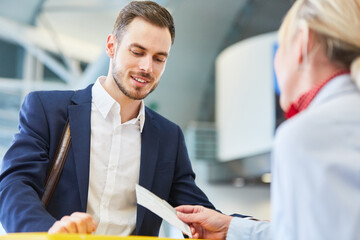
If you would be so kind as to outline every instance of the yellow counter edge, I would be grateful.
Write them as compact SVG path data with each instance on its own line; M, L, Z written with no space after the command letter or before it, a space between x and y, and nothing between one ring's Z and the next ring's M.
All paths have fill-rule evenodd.
M115 236L94 235L86 234L57 234L37 233L12 233L5 235L1 235L0 238L2 240L64 240L62 239L71 240L103 240L101 239L108 240L145 240L150 239L154 240L155 239L162 240L171 239L169 238L148 237L144 236L125 236L127 237Z

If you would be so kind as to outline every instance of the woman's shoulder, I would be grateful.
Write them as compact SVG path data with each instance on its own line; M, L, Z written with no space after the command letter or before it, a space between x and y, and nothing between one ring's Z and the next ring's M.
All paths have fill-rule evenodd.
M330 123L325 119L321 117L317 117L312 114L302 113L286 121L279 126L277 130L275 139L279 141L283 141L287 143L290 143L294 141L297 143L300 141L308 141L310 137L311 139L317 135L322 135L325 130L329 127Z

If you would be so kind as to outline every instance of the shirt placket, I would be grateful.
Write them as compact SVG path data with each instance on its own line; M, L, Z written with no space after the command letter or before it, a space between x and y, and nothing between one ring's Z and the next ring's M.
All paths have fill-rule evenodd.
M119 115L120 110L116 109L117 115L115 112L112 124L113 129L112 130L112 134L111 147L108 165L107 170L105 186L103 195L101 199L100 210L100 217L104 223L108 223L112 221L111 220L110 203L114 194L116 183L116 173L120 154L121 138L121 134L122 130L120 114ZM108 229L104 229L105 231Z

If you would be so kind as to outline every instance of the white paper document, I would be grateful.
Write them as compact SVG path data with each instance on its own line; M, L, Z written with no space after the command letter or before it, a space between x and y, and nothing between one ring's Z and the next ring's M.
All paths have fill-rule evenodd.
M190 227L179 219L176 214L176 210L168 203L140 185L136 184L136 191L137 203L148 209L157 215L162 218L170 224L177 228L190 237L192 237L191 230L190 232Z

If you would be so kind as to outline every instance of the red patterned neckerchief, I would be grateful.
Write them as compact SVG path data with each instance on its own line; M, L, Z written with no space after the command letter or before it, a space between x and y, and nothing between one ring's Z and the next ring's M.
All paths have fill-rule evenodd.
M322 88L325 85L331 80L336 77L344 74L348 74L351 72L348 70L343 70L338 72L337 72L331 76L321 83L315 86L311 89L305 93L300 96L297 101L293 102L288 109L284 114L285 118L288 119L294 116L308 107L317 94Z

